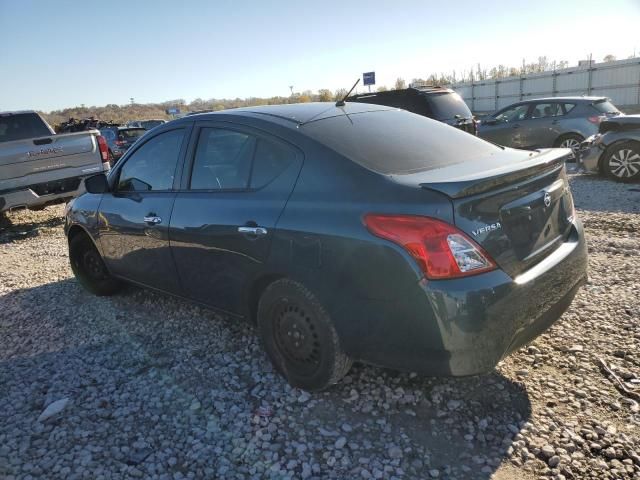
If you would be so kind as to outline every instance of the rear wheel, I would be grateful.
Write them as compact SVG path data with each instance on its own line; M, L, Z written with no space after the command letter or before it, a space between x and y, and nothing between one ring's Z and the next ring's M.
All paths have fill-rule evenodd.
M574 160L578 149L581 143L585 139L581 135L575 134L567 134L558 138L555 143L554 146L558 148L569 148L573 151L573 155L570 159Z
M615 180L623 182L631 182L640 180L640 143L634 142L624 142L610 148L605 154L602 165L603 171L610 177Z
M285 376L291 385L312 391L322 390L339 381L349 370L352 364L351 359L342 351L337 334L330 318L316 297L301 284L287 279L281 279L269 285L261 296L258 307L258 324L260 335L267 353L275 367Z
M69 241L69 253L71 268L77 280L85 289L98 296L106 296L111 295L120 290L122 286L121 282L110 275L97 249L89 237L85 234L77 234Z

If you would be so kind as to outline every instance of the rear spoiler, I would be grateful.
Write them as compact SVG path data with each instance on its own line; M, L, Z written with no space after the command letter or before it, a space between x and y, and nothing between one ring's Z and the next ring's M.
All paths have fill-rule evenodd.
M432 181L420 183L420 188L437 191L455 199L469 196L492 190L538 176L542 176L564 167L564 163L571 155L571 151L567 149L541 149L534 152L530 159L517 161L496 167L477 171L456 177L454 175L445 181ZM464 164L468 170L469 164ZM444 168L443 173L449 168Z

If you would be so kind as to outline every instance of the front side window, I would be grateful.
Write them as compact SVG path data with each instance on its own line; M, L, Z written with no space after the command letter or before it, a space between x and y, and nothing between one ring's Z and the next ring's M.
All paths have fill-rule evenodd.
M184 129L179 129L163 133L147 141L128 158L120 171L117 191L157 191L170 190L173 185L176 168L184 135Z
M496 116L495 119L500 122L514 122L523 120L525 117L529 108L528 103L523 105L519 105L515 107L509 108L503 111Z
M531 114L531 119L539 118L543 118L559 116L563 114L560 104L556 103L541 103L535 105Z
M244 189L248 186L256 140L253 136L240 132L215 128L201 128L194 159L194 163L190 183L190 189L222 190L233 189Z

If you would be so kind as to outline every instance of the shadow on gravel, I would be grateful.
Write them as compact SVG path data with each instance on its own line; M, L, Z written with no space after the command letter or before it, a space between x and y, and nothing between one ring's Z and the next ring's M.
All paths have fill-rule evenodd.
M73 279L13 292L0 298L0 433L4 446L0 451L0 476L18 473L49 478L61 477L60 472L101 471L119 477L193 472L197 478L227 478L235 473L262 478L307 478L355 478L449 478L468 479L510 478L496 471L508 459L508 450L532 411L525 387L496 373L478 377L437 379L356 364L343 382L326 392L312 395L290 387L271 368L251 325L224 319L209 311L171 298L134 287L112 298L96 298L83 291ZM61 413L42 423L36 420L48 404L66 397L70 401Z
M49 218L45 220L36 222L13 223L11 219L5 216L4 219L0 213L0 244L5 244L10 243L39 235L39 230L43 228L53 228L61 226L64 224L64 218L60 217Z

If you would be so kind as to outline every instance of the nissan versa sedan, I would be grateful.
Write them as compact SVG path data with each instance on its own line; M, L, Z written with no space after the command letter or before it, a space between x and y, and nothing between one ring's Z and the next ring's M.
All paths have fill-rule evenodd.
M522 151L499 147L439 122L401 110L375 105L351 103L339 107L327 102L239 109L190 116L159 126L134 145L107 175L95 175L86 181L87 192L68 205L65 225L73 273L86 289L98 295L111 295L126 281L175 295L255 322L266 351L274 365L293 386L319 391L340 380L355 361L435 375L471 375L490 371L502 357L536 337L561 316L586 278L587 253L582 227L575 211L564 167L569 150Z
M597 132L600 122L613 116L622 114L606 97L552 97L524 101L509 106L483 119L478 127L480 137L498 144L516 148L529 148L554 147L569 148L576 151L583 140Z

